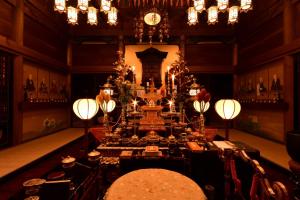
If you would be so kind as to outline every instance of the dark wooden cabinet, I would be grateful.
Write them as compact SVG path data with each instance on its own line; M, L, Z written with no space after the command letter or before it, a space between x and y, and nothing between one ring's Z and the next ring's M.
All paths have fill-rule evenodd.
M136 52L137 57L141 60L142 64L143 71L142 78L142 84L145 88L147 86L146 83L149 82L153 81L156 88L160 88L162 84L161 77L161 66L162 62L167 56L168 52L162 52L152 47L142 52Z
M9 134L11 131L11 124L10 126L12 114L10 102L12 101L11 94L11 89L12 85L11 81L12 71L12 60L11 56L0 51L0 148L3 147L8 146L11 142L11 134Z

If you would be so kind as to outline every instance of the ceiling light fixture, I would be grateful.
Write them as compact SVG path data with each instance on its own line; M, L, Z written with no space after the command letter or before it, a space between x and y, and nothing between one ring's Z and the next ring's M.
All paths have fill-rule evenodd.
M61 13L66 11L66 0L55 0L54 5L54 10L60 12Z
M252 0L240 0L240 5L234 5L229 8L229 0L217 0L217 6L211 5L207 10L208 15L208 19L207 23L210 24L216 24L218 21L218 11L223 12L228 11L228 24L234 24L238 22L238 18L239 12L246 12L252 9ZM194 9L200 13L204 10L206 9L205 6L205 0L194 0ZM195 21L196 17L195 16L194 17L195 13L189 7L188 12L188 22L186 22L190 25L194 25L198 23L198 21ZM233 3L231 2L231 4L235 4Z
M69 6L67 9L68 23L73 25L77 25L78 23L78 11L75 7Z
M144 33L146 30L148 33L149 43L151 44L156 33L158 33L158 38L160 42L162 42L164 38L169 38L169 24L168 13L165 11L160 11L156 8L151 8L151 9L144 11L140 11L139 15L135 18L135 26L134 30L135 32L134 34L135 38L139 39L140 44L141 43L143 39ZM146 26L143 26L145 22Z
M204 10L205 10L205 1L203 0L194 0L194 7L196 11L200 13Z
M218 0L217 2L218 8L221 12L225 12L228 6L229 2L229 0Z
M249 12L247 11L252 10L252 0L241 0L240 9L241 7L241 12Z
M228 24L233 24L238 22L238 17L239 7L237 6L232 6L231 8L230 6L228 13L229 13L228 18Z
M78 2L77 6L83 14L84 13L88 10L88 8L89 0L78 0Z
M187 21L188 25L192 26L190 25L196 25L198 22L198 14L195 8L193 7L189 7L187 11L188 15L188 23Z
M117 14L118 10L114 7L111 7L111 8L108 12L107 18L108 17L107 23L110 25L114 25L113 26L117 25Z
M94 7L89 7L88 10L87 19L87 23L91 25L97 25L98 23L97 12L99 11Z
M218 7L216 6L212 6L208 8L208 22L207 22L210 26L212 23L212 25L217 23L218 21Z
M108 12L111 8L111 0L101 0L101 11Z

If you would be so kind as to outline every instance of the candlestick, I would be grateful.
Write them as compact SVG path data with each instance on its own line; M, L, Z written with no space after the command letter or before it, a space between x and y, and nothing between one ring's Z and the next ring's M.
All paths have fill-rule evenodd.
M172 89L174 89L175 81L175 74L172 74Z
M171 113L172 111L172 107L173 101L171 99L169 102L169 107Z

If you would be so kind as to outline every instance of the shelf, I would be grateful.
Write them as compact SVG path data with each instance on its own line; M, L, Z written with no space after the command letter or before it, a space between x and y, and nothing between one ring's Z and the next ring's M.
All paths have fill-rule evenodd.
M262 110L269 110L284 111L288 110L288 103L284 102L278 102L274 103L270 102L262 103L254 102L251 102L247 103L241 103L242 109L245 108L249 109Z
M19 109L23 111L27 111L43 109L63 108L65 108L69 107L69 102L23 102L19 104Z

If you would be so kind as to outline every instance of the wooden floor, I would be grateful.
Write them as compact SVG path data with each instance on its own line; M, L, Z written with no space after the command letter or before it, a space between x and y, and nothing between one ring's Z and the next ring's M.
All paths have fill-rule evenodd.
M0 151L0 178L36 160L60 147L61 147L70 142L73 141L83 135L83 129L79 128L69 128L71 129L66 129L57 133L37 139L17 146ZM236 141L241 141L255 148L259 149L263 158L272 162L283 168L288 169L288 162L290 158L287 153L285 145L281 144L259 137L240 131L232 129L234 130L230 130L230 139ZM220 130L219 134L224 136L224 131Z
M5 176L18 169L40 158L69 143L75 140L83 135L83 128L69 128L47 136L33 140L17 146L5 149L0 151L0 179Z
M235 129L231 129L229 133L230 133L230 140L235 141L241 141L259 150L263 158L285 169L289 170L288 162L290 158L287 152L285 145L272 141L241 131ZM220 135L224 136L224 130L220 130L219 133Z

